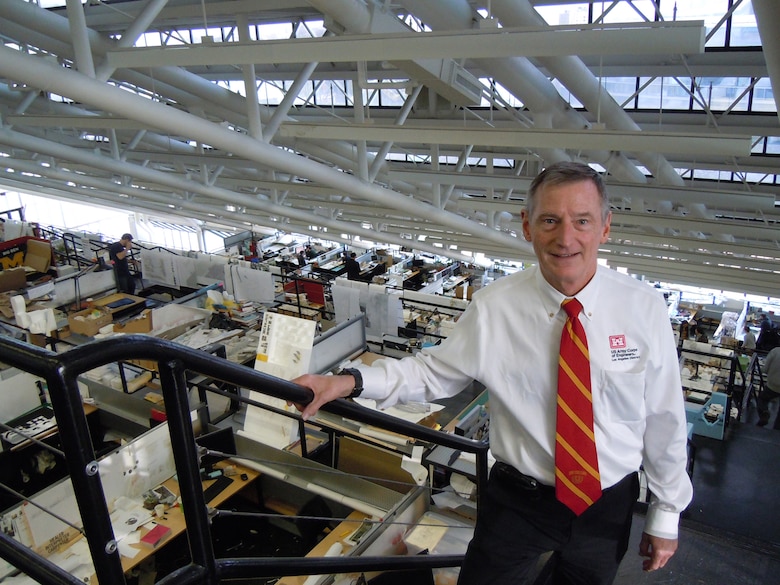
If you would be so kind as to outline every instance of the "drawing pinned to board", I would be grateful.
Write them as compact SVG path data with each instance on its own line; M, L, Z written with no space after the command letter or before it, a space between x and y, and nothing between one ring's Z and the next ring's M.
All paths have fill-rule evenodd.
M263 319L254 369L282 379L289 380L308 372L316 328L316 322L291 316L266 312ZM277 414L258 406L248 405L243 432L256 440L278 448L286 447L298 438L298 425L296 419ZM288 406L284 400L271 397L259 392L252 391L249 395L251 399L284 411L291 411L292 407Z

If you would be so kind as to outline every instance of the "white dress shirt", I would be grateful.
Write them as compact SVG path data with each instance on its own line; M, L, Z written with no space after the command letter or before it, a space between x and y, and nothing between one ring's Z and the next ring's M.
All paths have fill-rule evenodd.
M363 397L376 399L380 407L408 401L428 401L455 395L474 379L489 389L490 441L493 456L550 486L554 485L554 462L558 356L561 332L567 315L559 306L565 297L546 282L536 267L499 279L477 293L448 338L442 344L401 360L382 359L370 367L360 367L364 382ZM645 532L665 538L676 538L680 514L692 498L692 487L687 472L687 429L677 352L666 306L661 292L632 278L601 266L592 280L576 297L584 307L580 317L587 337L590 353L596 441L602 485L606 489L643 465L653 497L647 516Z

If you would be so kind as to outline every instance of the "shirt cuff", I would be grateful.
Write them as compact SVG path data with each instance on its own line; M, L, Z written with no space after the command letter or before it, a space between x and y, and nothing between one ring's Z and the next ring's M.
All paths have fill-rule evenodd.
M360 372L363 377L363 381L364 393L360 396L363 398L377 399L381 397L381 390L384 386L385 374L380 369L368 366L353 366Z
M665 510L658 506L651 503L648 508L644 530L649 535L667 539L678 539L679 518L680 514L676 512Z

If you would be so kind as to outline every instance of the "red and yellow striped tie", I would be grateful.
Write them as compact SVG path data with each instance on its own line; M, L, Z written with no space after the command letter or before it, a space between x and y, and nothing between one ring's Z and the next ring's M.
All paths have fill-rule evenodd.
M556 497L579 516L602 495L594 433L589 351L584 330L578 316L583 307L580 302L573 298L564 300L562 305L568 316L561 338L558 375L557 419L555 460L556 470Z

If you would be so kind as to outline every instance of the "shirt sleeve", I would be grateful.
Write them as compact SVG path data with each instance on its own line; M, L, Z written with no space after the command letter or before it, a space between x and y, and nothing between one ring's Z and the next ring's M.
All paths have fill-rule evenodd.
M654 338L652 357L648 363L645 386L646 423L644 435L643 467L652 496L646 520L645 530L648 534L664 538L677 539L679 515L691 501L693 490L687 471L687 425L677 352L671 327L664 306L663 311L659 310L659 328Z
M418 354L400 359L385 358L377 361L371 366L362 366L358 368L363 376L364 390L362 397L376 400L379 408L386 408L394 404L415 401L427 402L456 395L479 375L479 354L473 350L473 346L481 342L475 338L480 335L478 303L472 302L460 318L450 334L440 345L422 350Z

